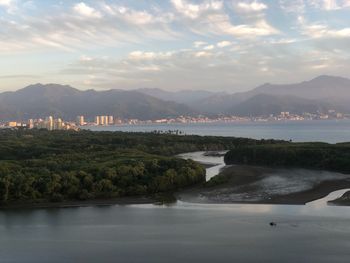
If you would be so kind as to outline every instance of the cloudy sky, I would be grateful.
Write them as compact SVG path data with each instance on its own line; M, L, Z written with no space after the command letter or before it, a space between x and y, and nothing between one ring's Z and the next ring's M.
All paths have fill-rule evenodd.
M321 74L328 74L350 77L350 0L206 0L202 1L190 0L162 0L154 1L132 0L65 1L51 0L0 0L0 91L19 89L31 83L55 83L68 84L81 89L100 89L119 88L126 89L150 87L172 90L187 89L203 89L215 91L223 90L231 92L247 90L265 82L286 83L309 79Z

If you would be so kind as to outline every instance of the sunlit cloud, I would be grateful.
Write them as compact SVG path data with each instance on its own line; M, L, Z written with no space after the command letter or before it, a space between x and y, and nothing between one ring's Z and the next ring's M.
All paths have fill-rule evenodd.
M261 2L254 1L252 2L239 2L237 5L237 7L241 10L245 12L257 12L262 11L268 8L269 7L265 4Z
M36 1L0 0L0 50L1 90L18 88L33 81L62 82L85 88L119 88L156 87L170 89L186 88L211 89L238 91L248 89L265 82L292 82L307 79L319 74L332 74L349 76L350 58L350 18L348 14L350 7L350 0L297 0L293 1L281 0L276 1L256 0L225 1L221 0L174 0L149 2L145 1L87 1L83 0L61 1ZM316 55L309 51L318 51Z
M217 46L221 48L227 47L232 45L233 44L229 41L220 41L222 42L219 42L218 41Z
M13 0L0 0L0 6L10 7L9 6L13 3Z
M99 18L102 16L100 12L97 11L93 8L89 6L85 3L84 2L80 2L80 3L75 4L73 9L74 9L75 12L80 15L89 18Z

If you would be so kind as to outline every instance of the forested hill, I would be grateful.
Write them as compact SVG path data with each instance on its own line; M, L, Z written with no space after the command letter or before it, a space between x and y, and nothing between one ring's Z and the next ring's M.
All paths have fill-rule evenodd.
M70 131L51 131L35 130L0 130L0 203L5 204L16 202L32 202L78 200L91 200L96 199L139 195L148 196L158 193L171 191L205 181L205 171L202 166L190 160L183 160L172 156L184 152L228 149L248 144L277 143L273 141L258 141L250 139L221 137L180 136L145 133L101 132L82 131L78 132Z
M135 118L143 120L170 117L176 117L182 115L192 115L197 113L189 107L179 103L163 100L135 91L117 90L117 89L102 91L88 90L84 91L76 89L66 85L50 84L45 85L39 84L35 84L14 92L8 92L0 93L0 119L5 120L25 120L31 118L41 118L51 115L69 120L73 120L79 115L83 115L87 118L92 120L97 115L111 115L122 118Z

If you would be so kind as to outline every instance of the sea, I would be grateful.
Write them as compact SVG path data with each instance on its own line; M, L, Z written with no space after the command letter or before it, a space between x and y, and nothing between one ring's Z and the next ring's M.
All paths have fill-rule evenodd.
M178 202L166 205L141 204L137 205L117 205L82 207L0 210L0 262L134 262L269 262L284 263L307 262L350 262L350 207L329 206L326 201L336 198L348 189L332 193L319 200L303 205L207 204ZM350 121L317 121L312 122L241 123L166 125L89 127L93 130L111 130L141 132L157 130L180 130L187 134L211 135L282 139L297 141L322 141L332 143L350 141ZM200 153L187 153L186 157L205 162L211 162L216 165L208 169L208 176L213 177L223 166L222 157L208 157ZM278 225L269 226L272 221Z
M350 120L314 120L310 121L294 121L258 122L227 122L201 123L175 124L157 124L135 125L100 126L83 126L80 128L96 131L113 131L136 132L150 132L158 131L166 132L173 131L178 131L188 135L225 136L242 137L258 139L276 139L291 140L296 142L311 141L316 141L332 143L345 142L350 141Z

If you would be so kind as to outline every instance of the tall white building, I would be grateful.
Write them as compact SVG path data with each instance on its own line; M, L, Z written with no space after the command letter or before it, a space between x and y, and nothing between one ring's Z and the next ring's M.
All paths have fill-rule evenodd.
M34 128L34 120L33 119L29 119L27 125L28 128L30 129Z
M54 120L54 130L62 130L63 128L63 123L62 119L58 118L59 119Z
M79 126L83 126L85 124L84 117L85 116L79 115L81 116L77 116L76 121L76 125Z
M95 116L95 124L98 125L106 125L113 124L114 119L113 116L102 115L100 116Z
M101 121L100 123L100 116L95 116L95 123L96 125L100 125Z
M47 118L46 116L45 123L46 129L51 130L55 129L54 128L54 120L52 116L48 116Z
M100 125L105 125L105 120L104 116L100 116Z
M109 123L109 121L108 116L103 116L104 122L103 120L104 124L104 125L108 125Z
M112 116L108 116L108 123L109 125L113 125L114 123L114 117Z

